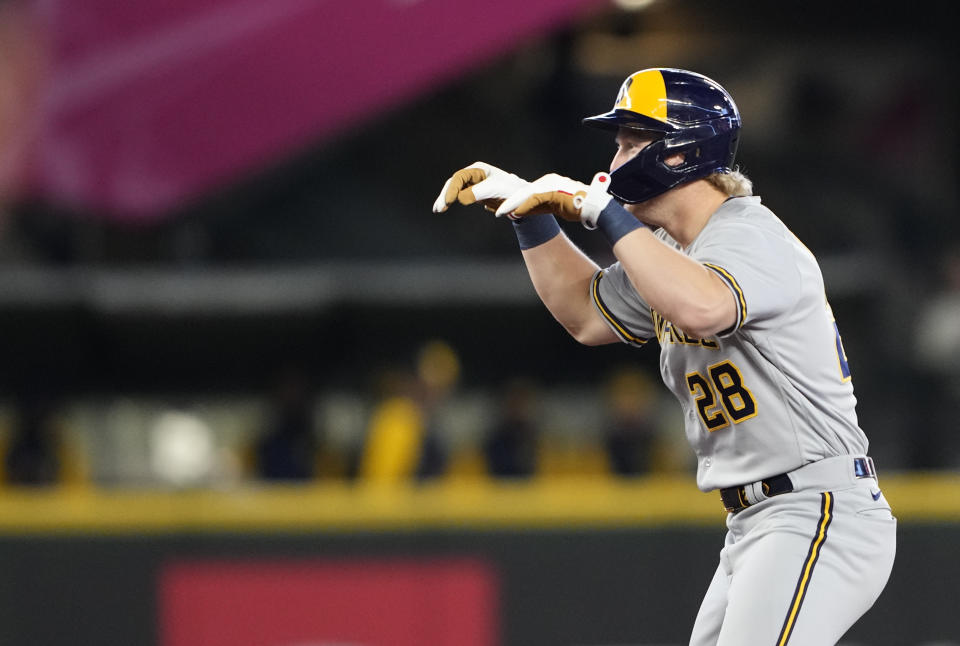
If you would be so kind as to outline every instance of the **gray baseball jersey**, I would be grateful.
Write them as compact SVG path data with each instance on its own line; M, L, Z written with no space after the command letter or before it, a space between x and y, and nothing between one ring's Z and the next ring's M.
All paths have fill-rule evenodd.
M697 484L704 491L739 485L786 472L826 457L867 454L867 439L858 425L849 368L826 295L821 272L814 256L756 196L729 199L716 211L690 246L684 249L661 228L655 235L716 273L729 287L738 306L735 326L709 339L692 338L649 307L637 293L619 262L596 273L593 279L592 294L595 307L623 342L641 346L656 338L661 348L660 366L664 382L682 404L687 437L698 458Z

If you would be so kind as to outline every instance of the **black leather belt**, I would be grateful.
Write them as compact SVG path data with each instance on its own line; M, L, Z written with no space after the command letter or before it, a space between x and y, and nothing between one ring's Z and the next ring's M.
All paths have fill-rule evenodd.
M745 490L748 484L719 490L725 509L729 512L735 513L747 508L753 504L747 498ZM759 483L766 497L771 497L793 491L793 484L787 474L781 474L763 480Z
M793 491L793 484L788 475L784 473L753 483L722 489L720 491L721 498L725 508L728 512L735 513L747 508L759 501L748 500L747 487L755 491L759 487L763 494L763 499ZM854 478L876 478L876 473L873 461L870 457L859 457L853 459Z

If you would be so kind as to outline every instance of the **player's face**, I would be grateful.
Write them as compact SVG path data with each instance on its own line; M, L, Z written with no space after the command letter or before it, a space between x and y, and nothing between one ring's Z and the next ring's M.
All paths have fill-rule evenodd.
M618 168L635 157L641 150L660 137L657 133L639 130L620 128L615 138L615 142L617 146L617 151L611 162L610 169L611 173ZM669 166L676 166L683 162L684 156L678 153L668 157L663 161Z
M615 139L617 150L611 162L610 169L611 173L615 170L635 157L642 150L660 136L656 133L620 128ZM667 193L638 204L624 204L624 208L640 220L649 226L663 226L670 211L663 204L669 200ZM672 166L682 163L683 159L683 154L675 154L665 159L665 163Z
M644 148L656 139L655 135L649 132L620 128L615 138L617 149L616 153L611 161L610 168L611 173L621 166L635 157Z

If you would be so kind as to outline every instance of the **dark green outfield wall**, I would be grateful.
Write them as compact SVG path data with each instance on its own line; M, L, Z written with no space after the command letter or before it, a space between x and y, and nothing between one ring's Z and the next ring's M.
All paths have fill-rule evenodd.
M0 645L159 645L157 578L165 564L178 560L321 559L326 562L395 558L469 557L487 562L498 575L501 644L509 646L684 644L702 594L713 571L723 535L723 528L676 527L603 530L401 531L363 533L230 534L222 533L102 536L49 534L0 537ZM865 646L912 646L936 642L960 644L960 603L955 589L960 579L960 524L902 524L898 559L891 582L878 603L843 642Z

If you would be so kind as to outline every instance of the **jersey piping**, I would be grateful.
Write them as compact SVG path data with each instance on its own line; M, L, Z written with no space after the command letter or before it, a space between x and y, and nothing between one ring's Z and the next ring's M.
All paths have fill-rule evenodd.
M809 586L813 571L827 537L827 531L833 517L834 500L832 492L823 492L821 503L821 514L816 533L812 541L806 558L778 640L776 646L786 646L794 629L803 601Z
M716 273L732 292L736 298L736 303L737 315L736 320L732 327L722 333L718 336L725 336L740 328L746 320L747 314L747 309L745 297L742 289L737 281L728 271L721 267L710 263L704 263L704 266Z
M648 339L640 337L629 331L625 325L610 312L600 296L599 289L599 282L603 275L603 271L599 271L595 276L591 288L591 294L599 312L612 327L616 334L628 343L638 346L645 345Z

